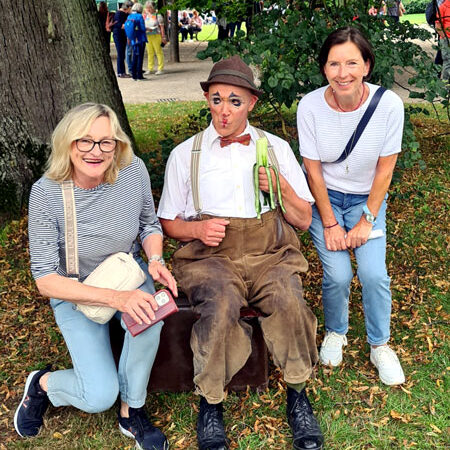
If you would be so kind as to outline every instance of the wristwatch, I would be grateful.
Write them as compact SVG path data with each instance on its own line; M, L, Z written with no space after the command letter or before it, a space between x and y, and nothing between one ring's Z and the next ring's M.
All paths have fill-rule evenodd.
M366 204L363 208L364 215L366 220L373 225L376 223L376 218L371 212Z
M153 261L158 261L161 265L165 267L166 265L164 260L162 256L160 255L154 254L156 255L152 255L149 259L149 263Z

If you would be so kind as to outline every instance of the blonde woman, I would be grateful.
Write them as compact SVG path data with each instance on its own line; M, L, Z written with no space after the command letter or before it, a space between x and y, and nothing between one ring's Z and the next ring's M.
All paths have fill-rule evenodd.
M164 57L162 48L167 42L164 24L162 15L156 13L155 3L148 1L145 4L145 10L143 14L147 36L148 71L144 74L148 75L153 72L154 60L155 54L158 62L157 69L155 75L163 74L164 64Z
M23 396L14 418L15 429L22 438L38 435L49 401L54 406L72 406L89 413L105 411L113 405L120 393L120 405L118 417L120 431L135 440L140 449L167 449L168 444L164 434L149 423L144 408L148 381L158 346L162 324L156 324L133 339L120 317L126 311L137 321L149 322L148 317L153 318L157 305L152 295L154 291L153 281L158 281L177 293L175 280L165 266L162 257L162 236L161 227L155 212L148 173L143 162L133 154L129 139L122 130L115 114L108 106L87 102L70 110L57 126L52 137L52 149L46 173L32 187L29 205L29 231L31 270L39 291L44 296L49 297L56 321L70 352L73 368L53 371L49 368L32 372L27 379ZM104 259L116 252L133 252L137 261L148 275L146 282L133 292L91 287L66 276L64 207L60 182L71 179L74 185L80 280L84 280ZM77 304L108 306L118 310L116 317L126 331L118 371L111 352L108 323L99 324L90 320L75 308ZM148 258L148 266L139 256L141 245Z

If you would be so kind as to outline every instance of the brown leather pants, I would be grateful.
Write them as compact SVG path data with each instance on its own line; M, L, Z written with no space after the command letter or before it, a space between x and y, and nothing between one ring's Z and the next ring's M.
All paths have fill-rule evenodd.
M278 211L265 213L260 219L247 219L231 218L224 239L218 247L208 247L197 239L178 249L174 256L174 272L181 288L187 295L196 313L200 315L192 330L191 345L194 356L194 381L198 392L206 398L209 403L218 403L223 400L224 388L235 374L243 367L251 352L251 326L240 319L240 308L249 305L261 311L264 317L259 318L264 337L275 363L283 372L285 381L292 383L301 383L310 377L314 365L318 359L316 344L316 318L303 299L300 272L306 272L308 265L300 250L298 238L293 228L287 224ZM205 220L211 216L202 216Z

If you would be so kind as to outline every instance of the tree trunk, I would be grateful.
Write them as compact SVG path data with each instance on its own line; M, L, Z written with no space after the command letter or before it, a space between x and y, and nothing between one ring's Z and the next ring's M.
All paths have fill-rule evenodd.
M0 212L11 211L17 212L26 200L31 184L43 173L43 165L48 156L50 136L56 124L71 107L87 101L107 104L117 113L122 126L127 134L132 137L121 95L113 68L99 20L95 0L75 0L65 1L43 0L23 0L11 7L3 8L0 17L0 84L1 88L0 103Z
M170 62L180 62L179 50L178 29L178 10L174 9L175 10L171 10L171 15L170 38Z

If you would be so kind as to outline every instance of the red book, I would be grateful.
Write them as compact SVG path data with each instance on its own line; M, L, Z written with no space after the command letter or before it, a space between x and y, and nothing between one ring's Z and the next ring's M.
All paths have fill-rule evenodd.
M123 320L133 337L141 333L158 322L164 319L174 313L178 312L178 308L173 298L171 292L165 289L163 289L153 294L153 295L159 307L157 311L154 311L156 316L154 320L152 320L150 324L145 323L139 324L127 313L123 313L122 316Z

